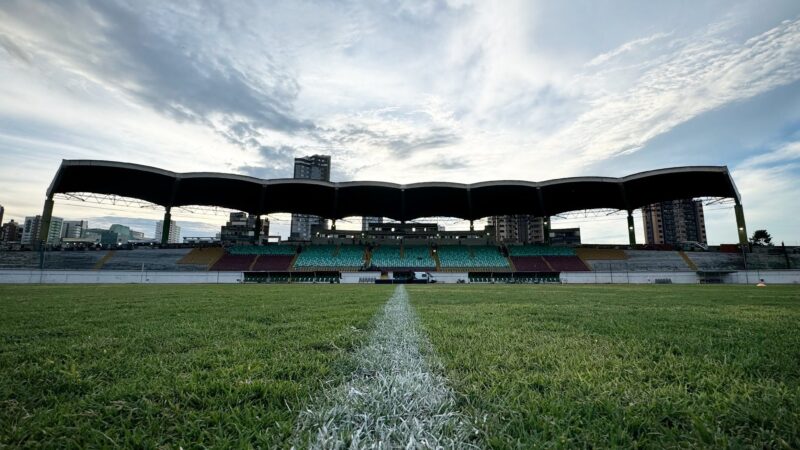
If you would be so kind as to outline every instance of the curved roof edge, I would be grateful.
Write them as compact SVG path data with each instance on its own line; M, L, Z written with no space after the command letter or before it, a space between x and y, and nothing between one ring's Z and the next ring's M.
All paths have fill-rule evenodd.
M508 180L486 181L469 184L446 182L427 182L404 184L376 181L331 182L302 179L264 179L238 174L207 172L180 173L144 165L115 161L93 160L63 160L47 191L48 198L56 193L91 192L138 198L163 206L212 205L261 214L280 212L315 214L330 218L338 218L353 215L380 215L400 220L437 215L472 219L493 215L516 214L538 214L551 215L572 210L599 208L632 209L661 201L693 197L730 197L740 204L741 198L726 166L690 166L666 168L636 173L619 178L594 176L565 178L540 181Z

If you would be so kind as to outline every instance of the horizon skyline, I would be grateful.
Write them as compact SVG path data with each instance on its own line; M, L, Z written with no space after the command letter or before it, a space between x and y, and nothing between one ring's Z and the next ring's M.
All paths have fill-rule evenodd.
M197 0L174 6L154 1L139 2L66 0L59 2L9 0L0 6L0 152L12 163L0 166L0 190L8 219L41 214L44 192L61 159L116 159L180 172L209 171L273 178L279 173L290 177L293 158L320 153L333 156L331 180L377 180L407 184L424 181L469 182L502 179L537 181L576 176L620 176L669 166L727 165L741 194L749 230L768 229L775 239L800 246L800 219L788 206L800 199L800 3L790 0L704 0L691 6L620 1L612 5L583 0L567 5L541 1L492 4L462 0L379 3L352 0L345 9L335 2L276 1L268 7L245 0L218 6ZM580 224L586 242L626 243L625 216L606 220L586 219ZM714 206L705 217L710 242L737 242L733 210ZM54 214L63 217L137 217L157 221L161 214L151 211L100 210L56 203ZM174 220L197 222L199 230L220 226L220 219L178 212ZM636 214L637 240L643 239L641 213ZM277 230L285 219L275 216Z

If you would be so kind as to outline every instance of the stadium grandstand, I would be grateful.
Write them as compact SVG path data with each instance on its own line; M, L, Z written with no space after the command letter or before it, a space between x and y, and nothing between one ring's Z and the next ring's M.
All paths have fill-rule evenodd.
M48 189L41 226L47 228L57 195L106 195L138 199L165 208L163 237L169 234L172 208L194 205L214 206L242 211L257 216L275 213L314 214L331 221L331 227L307 241L238 245L225 248L206 245L156 249L148 248L0 253L0 269L91 270L95 271L242 272L244 280L266 282L330 282L352 272L357 280L411 279L422 273L454 282L558 282L564 273L676 272L727 273L745 269L782 270L800 268L800 253L749 250L740 196L726 167L678 167L640 173L621 178L585 177L538 182L503 181L463 184L433 182L404 185L372 181L339 183L298 179L265 180L240 175L211 173L176 173L151 167L108 161L64 160ZM712 247L704 251L688 251L667 246L656 249L636 243L631 212L652 203L686 198L732 198L740 242L736 245ZM474 228L474 221L488 216L523 214L546 218L569 211L601 208L627 212L629 243L620 246L560 245L497 242L488 234ZM336 220L358 215L392 219L365 231L336 230ZM410 222L424 217L453 217L471 222L469 231L445 231L433 223Z

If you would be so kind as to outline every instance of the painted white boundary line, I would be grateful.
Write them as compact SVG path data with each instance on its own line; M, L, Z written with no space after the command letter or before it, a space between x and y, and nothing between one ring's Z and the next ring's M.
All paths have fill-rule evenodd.
M405 286L398 285L393 295L374 320L374 327L368 343L356 352L355 359L358 367L347 383L325 390L313 406L301 412L296 437L297 447L320 449L363 449L416 448L449 449L477 448L474 429L456 409L453 393L442 374L442 368L434 354L430 343L420 329L419 322L409 302Z

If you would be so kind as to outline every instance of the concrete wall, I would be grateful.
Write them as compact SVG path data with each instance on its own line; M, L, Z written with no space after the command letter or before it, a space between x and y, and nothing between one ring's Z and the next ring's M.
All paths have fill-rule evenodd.
M642 284L655 283L655 279L670 279L672 284L699 284L699 278L695 272L686 271L684 272L562 272L560 278L563 284L582 284L593 283L606 284L610 283L623 284L631 283L636 284Z
M700 284L700 278L696 272L686 271L682 272L621 272L617 273L601 272L562 272L560 278L563 284L578 284L595 283L606 284L610 283L623 284L642 284L655 283L657 279L670 279L672 284ZM760 271L754 270L750 271L739 271L719 276L725 284L755 284L763 278L766 284L800 284L800 270L782 270Z
M778 270L762 271L750 270L748 271L740 271L727 275L724 281L727 283L746 284L754 284L758 283L759 279L764 279L766 284L800 284L800 270Z
M110 271L76 271L0 270L0 284L23 283L51 283L74 284L116 284L133 283L170 284L175 283L179 284L190 283L239 283L243 278L243 274L239 272L186 272Z
M239 283L243 278L242 272L167 272L113 271L83 271L27 270L0 270L0 284L56 283L69 284L137 284L141 283L160 284L215 283ZM618 273L598 272L561 272L561 282L567 284L606 284L610 283L623 284L646 284L655 283L657 279L670 279L672 284L697 284L701 281L695 272L622 272ZM725 284L756 284L761 278L768 284L800 284L800 270L773 270L771 271L740 271L720 276ZM439 283L455 283L459 280L468 280L468 273L432 272L432 276ZM369 277L380 278L380 272L353 272L342 274L342 283L358 283L360 278Z

